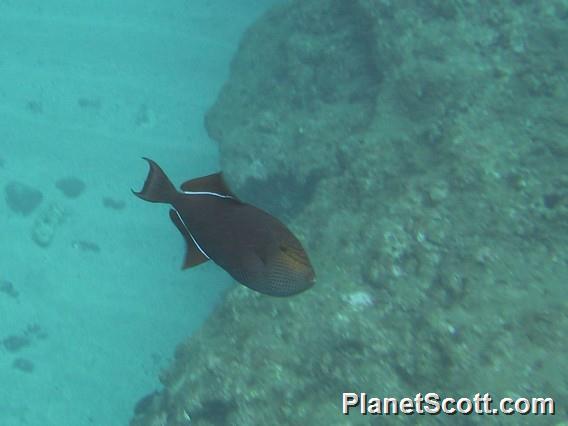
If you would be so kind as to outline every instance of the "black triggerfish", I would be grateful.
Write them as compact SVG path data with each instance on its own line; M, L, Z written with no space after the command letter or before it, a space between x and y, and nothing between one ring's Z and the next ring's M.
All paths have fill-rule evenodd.
M183 236L187 244L187 251L182 268L186 269L200 264L210 259L227 271L236 281L256 291L273 296L292 296L313 286L315 282L315 273L307 255L300 242L285 225L267 212L239 200L228 188L224 181L221 172L187 181L181 185L181 191L177 190L161 168L152 160L144 158L149 163L150 169L142 190L138 192L133 191L138 197L149 202L171 204L170 218Z

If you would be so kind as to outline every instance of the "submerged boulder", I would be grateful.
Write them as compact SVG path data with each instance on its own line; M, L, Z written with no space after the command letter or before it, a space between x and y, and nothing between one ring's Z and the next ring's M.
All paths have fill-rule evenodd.
M8 206L12 211L26 216L33 212L40 204L43 199L43 195L41 191L24 183L16 181L12 181L5 185L5 199Z

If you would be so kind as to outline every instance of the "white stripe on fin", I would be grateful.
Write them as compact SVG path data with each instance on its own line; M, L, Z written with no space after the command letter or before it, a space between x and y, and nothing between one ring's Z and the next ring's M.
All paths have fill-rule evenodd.
M230 195L225 195L213 192L201 191L182 191L183 194L190 195L210 195L222 198L233 199L234 199L234 197Z
M187 226L183 220L177 209L173 208L178 217L191 238L193 242L200 252L208 259L210 259L210 258L200 246L195 239L189 230Z

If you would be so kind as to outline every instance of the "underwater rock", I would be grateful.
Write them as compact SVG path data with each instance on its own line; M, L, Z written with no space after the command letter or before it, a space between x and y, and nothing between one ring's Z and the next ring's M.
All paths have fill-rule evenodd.
M139 108L136 114L135 119L135 125L138 127L153 127L155 123L156 119L155 115L152 109L149 108L146 104L142 104Z
M30 100L26 103L26 107L28 111L35 114L39 114L43 113L43 106L41 101L35 100Z
M42 247L46 247L50 245L54 237L57 228L63 220L64 214L64 210L60 207L54 204L52 204L44 210L35 220L32 230L32 240Z
M7 351L12 352L18 352L23 348L30 345L31 341L28 337L21 335L12 335L4 338L2 342Z
M294 1L294 6L285 10L276 8L256 23L244 34L239 51L232 62L230 79L223 87L217 101L206 114L205 123L209 135L219 143L221 167L230 186L241 198L269 211L286 209L286 213L292 214L302 209L310 200L320 181L336 172L338 147L350 145L357 135L372 124L376 100L383 80L385 67L373 48L373 22L356 2L336 2L324 1L322 7L315 3ZM275 187L280 196L274 196Z
M13 364L12 363L13 368L20 370L24 372L29 373L33 372L35 368L33 362L25 358L19 358L21 357L14 359Z
M154 391L139 399L134 408L134 413L137 414L143 413L152 409L155 399L160 397L159 391Z
M40 325L36 323L32 323L27 326L23 333L23 335L29 338L44 339L46 339L48 335L46 331L42 329Z
M80 97L77 101L77 105L83 109L88 110L98 110L101 108L102 104L101 100L98 98Z
M123 200L119 200L109 197L103 197L102 202L104 207L114 210L123 210L126 204Z
M5 195L6 201L11 210L22 215L28 215L39 206L43 199L43 194L38 190L26 184L15 181L11 181L5 187Z
M66 177L58 180L57 179L56 186L66 197L71 198L76 198L84 191L85 187L85 183L81 180L75 177Z
M11 282L7 280L0 280L0 292L5 294L13 298L17 298L19 294L17 290L15 288L12 282Z
M291 0L272 9L248 29L232 62L231 74L206 118L207 131L219 144L221 166L235 194L280 216L298 232L316 266L318 285L302 296L277 302L237 288L231 290L200 331L179 346L174 361L160 378L164 387L150 404L140 404L131 425L184 424L189 416L194 426L229 424L272 425L276 412L280 424L369 424L369 418L340 417L337 396L347 389L363 389L370 394L414 395L418 389L438 389L447 394L462 395L465 389L490 389L497 396L511 395L511 389L526 389L566 400L566 375L546 366L565 365L568 348L568 310L565 293L568 234L566 183L566 100L565 67L566 14L539 2L493 2L480 9L475 2L352 0ZM425 425L451 425L456 418L432 416L419 419ZM518 176L510 186L505 176ZM560 407L562 419L568 410Z
M100 249L99 245L93 242L84 240L74 240L71 244L71 246L75 249L80 250L86 252L91 252L96 253L100 252Z

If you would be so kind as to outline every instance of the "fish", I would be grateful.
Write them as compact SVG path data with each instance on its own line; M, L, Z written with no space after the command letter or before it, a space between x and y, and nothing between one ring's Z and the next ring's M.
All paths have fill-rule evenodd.
M305 250L299 240L280 220L263 210L240 200L228 187L221 172L189 180L183 183L178 190L156 162L148 158L143 157L150 167L142 189L138 192L132 190L133 194L146 202L170 204L169 217L186 241L186 253L181 269L191 268L211 260L223 269L237 282L253 290L270 296L283 297L296 295L312 287L316 280L315 271Z

